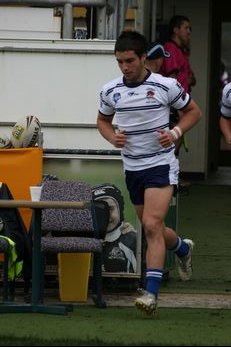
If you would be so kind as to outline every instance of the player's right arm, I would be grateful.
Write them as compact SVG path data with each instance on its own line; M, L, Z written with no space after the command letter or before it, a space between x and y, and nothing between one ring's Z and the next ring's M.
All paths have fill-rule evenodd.
M123 131L120 131L116 130L112 123L113 119L113 116L105 116L98 112L97 123L97 127L102 136L115 147L120 148L124 147L126 140L126 136Z

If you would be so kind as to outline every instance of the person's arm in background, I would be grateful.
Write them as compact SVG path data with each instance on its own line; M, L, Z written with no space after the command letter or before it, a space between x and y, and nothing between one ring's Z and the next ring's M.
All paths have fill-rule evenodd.
M221 115L220 118L219 122L220 126L220 129L223 135L225 140L228 145L231 145L231 118L226 118Z

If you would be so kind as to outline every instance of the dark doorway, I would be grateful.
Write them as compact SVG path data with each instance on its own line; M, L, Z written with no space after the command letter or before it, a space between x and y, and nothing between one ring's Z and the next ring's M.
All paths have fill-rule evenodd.
M227 31L230 31L230 55L228 67L231 69L231 2L227 2L223 0L217 1L213 0L211 8L211 50L210 54L211 60L211 66L209 86L210 101L209 108L208 138L208 173L216 171L219 166L231 166L231 153L225 145L220 131L219 124L221 88L220 78L221 76L221 62L224 61L227 65L227 50L225 51L229 45L227 41L228 36Z

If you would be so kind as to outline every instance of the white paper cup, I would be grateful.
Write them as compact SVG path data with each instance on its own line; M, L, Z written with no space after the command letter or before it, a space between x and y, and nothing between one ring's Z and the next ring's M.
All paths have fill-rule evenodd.
M30 186L30 190L31 200L34 201L39 201L40 199L41 194L42 186Z

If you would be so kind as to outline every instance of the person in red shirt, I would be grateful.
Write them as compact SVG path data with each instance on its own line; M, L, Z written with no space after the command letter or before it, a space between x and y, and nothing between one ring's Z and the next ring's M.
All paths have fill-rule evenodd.
M191 87L195 85L196 83L195 77L192 70L189 59L190 47L191 33L191 29L190 20L185 16L180 15L176 15L171 18L169 25L169 35L170 39L164 44L164 49L170 53L170 57L164 60L160 71L162 75L169 77L173 77L177 79L181 84L184 88L186 92L191 92Z
M163 63L161 67L160 72L163 76L176 78L180 83L188 94L191 92L191 87L196 84L196 80L190 64L189 58L190 50L191 31L191 27L189 18L183 15L176 15L171 18L169 25L169 40L165 42L164 49L169 52L170 56L168 59L164 59ZM171 127L174 127L178 123L180 115L179 111L174 111L171 115ZM185 136L176 144L176 155L179 156L179 152L182 142L186 151L188 151Z

